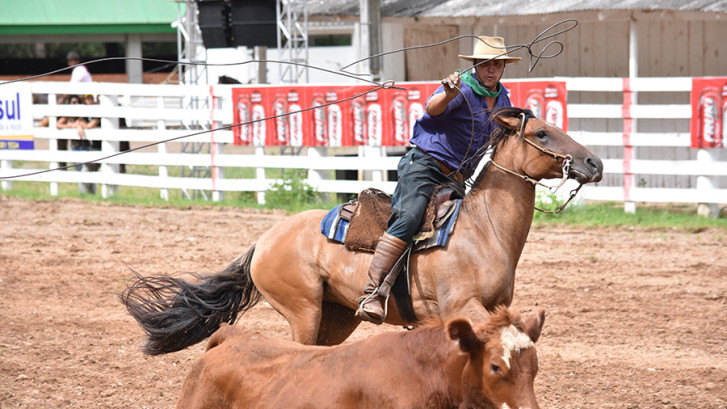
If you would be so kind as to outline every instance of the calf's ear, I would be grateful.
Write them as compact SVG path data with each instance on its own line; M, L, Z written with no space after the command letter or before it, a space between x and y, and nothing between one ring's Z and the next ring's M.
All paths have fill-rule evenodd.
M535 311L535 315L528 317L524 322L525 327L528 335L533 342L537 342L541 334L544 322L545 316L545 312L541 307Z
M450 339L457 342L460 349L464 352L470 352L474 349L478 342L476 335L469 320L462 318L451 320L447 325L447 332Z

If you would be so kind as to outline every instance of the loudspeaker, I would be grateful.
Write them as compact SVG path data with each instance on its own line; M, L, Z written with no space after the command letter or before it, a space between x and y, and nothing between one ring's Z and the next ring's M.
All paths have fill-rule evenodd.
M244 46L251 47L258 46L277 47L277 23L276 0L231 0L231 25L232 41L235 46Z
M197 0L197 5L199 13L198 18L199 27L202 33L203 44L207 48L224 48L233 46L230 28L230 5L229 1L221 0Z

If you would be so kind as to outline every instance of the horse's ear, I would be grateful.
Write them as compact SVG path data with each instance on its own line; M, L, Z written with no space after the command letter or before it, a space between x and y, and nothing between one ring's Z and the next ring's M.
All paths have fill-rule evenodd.
M524 325L527 333L530 338L533 342L537 342L541 334L544 322L545 316L545 311L540 308L535 311L535 315L529 317L524 321Z
M506 128L510 130L515 130L519 129L520 123L520 117L506 117L499 115L495 114L493 117L497 123Z
M469 320L462 318L458 318L451 321L447 324L447 332L450 339L457 342L461 351L470 353L478 343L478 340L476 335Z

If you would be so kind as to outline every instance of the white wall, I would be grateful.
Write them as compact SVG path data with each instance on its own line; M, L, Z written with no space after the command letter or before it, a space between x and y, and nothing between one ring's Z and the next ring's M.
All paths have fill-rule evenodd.
M244 84L251 83L257 83L257 75L258 63L251 62L254 58L252 49L245 47L207 49L207 63L213 64L207 67L209 84L216 84L219 76L226 75L236 79ZM354 78L336 74L344 66L356 61L357 57L353 46L332 46L328 47L310 47L308 65L324 69L324 70L309 68L308 73L309 79L308 83L363 84ZM271 61L281 60L277 48L268 48L267 53L267 79L270 84L280 84L280 73L282 65ZM239 64L216 66L215 64L231 64L233 63L244 63Z

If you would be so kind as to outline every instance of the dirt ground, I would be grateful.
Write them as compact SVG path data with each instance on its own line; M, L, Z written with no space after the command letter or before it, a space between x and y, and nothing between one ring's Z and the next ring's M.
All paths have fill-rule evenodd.
M179 274L186 271L217 272L244 251L264 231L287 216L283 213L225 208L157 209L86 203L78 200L35 202L0 197L0 408L174 408L181 384L194 361L203 353L204 342L172 355L145 357L139 350L144 335L116 298L134 269L143 274ZM524 314L539 305L547 314L544 332L538 344L540 371L535 384L541 408L727 408L727 231L714 229L699 231L550 227L532 229L518 269L514 303ZM289 338L288 325L268 305L260 304L241 319L241 325L273 336ZM353 335L354 341L381 331L400 331L398 327L363 324Z

